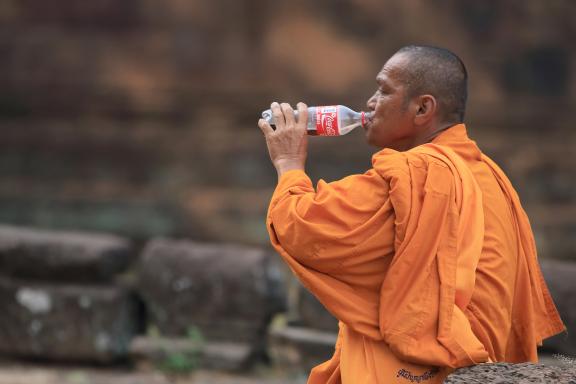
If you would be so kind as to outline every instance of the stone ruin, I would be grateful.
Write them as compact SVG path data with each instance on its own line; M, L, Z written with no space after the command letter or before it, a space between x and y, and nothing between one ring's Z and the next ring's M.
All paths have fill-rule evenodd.
M291 279L277 257L268 249L230 244L198 243L190 240L161 238L152 239L139 252L129 240L114 235L49 231L37 229L0 226L0 355L15 358L106 364L122 361L159 361L174 353L195 354L199 367L230 371L247 370L254 362L269 360L287 370L305 372L332 355L337 330L337 321L324 310L317 300ZM571 332L547 340L542 350L557 353L556 363L551 365L521 364L486 364L458 370L447 379L447 383L499 382L504 383L576 383L576 340ZM576 264L546 260L542 262L545 276L568 329L576 328Z

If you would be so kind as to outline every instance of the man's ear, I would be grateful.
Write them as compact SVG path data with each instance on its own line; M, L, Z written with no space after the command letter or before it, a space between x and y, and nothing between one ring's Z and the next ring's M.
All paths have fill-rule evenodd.
M417 101L417 108L416 113L414 117L414 123L417 125L424 125L428 123L435 117L437 113L438 105L436 100L434 96L427 94L418 97L416 101Z

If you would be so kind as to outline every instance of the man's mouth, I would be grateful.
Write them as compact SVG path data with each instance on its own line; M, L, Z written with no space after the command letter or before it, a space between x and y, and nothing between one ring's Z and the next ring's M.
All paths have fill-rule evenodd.
M363 112L362 121L362 127L366 130L369 128L372 123L373 117L373 112Z

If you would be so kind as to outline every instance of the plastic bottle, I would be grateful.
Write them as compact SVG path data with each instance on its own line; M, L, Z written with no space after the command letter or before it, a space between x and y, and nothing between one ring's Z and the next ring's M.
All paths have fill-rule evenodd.
M371 119L371 113L367 112L357 112L343 105L335 105L333 106L313 106L308 108L307 131L309 135L328 136L340 136L348 133L357 127L363 126ZM262 113L262 118L267 121L271 126L275 125L272 111L269 109ZM299 112L295 111L295 117L297 118Z

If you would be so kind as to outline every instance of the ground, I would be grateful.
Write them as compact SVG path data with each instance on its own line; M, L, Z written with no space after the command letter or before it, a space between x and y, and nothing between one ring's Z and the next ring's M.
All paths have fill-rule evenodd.
M235 374L204 370L200 370L190 374L182 375L171 375L147 368L131 369L124 367L91 367L83 366L29 363L14 361L0 361L0 384L306 384L306 377L302 374L292 374L267 367L257 367L249 373ZM564 367L560 371L562 378L558 378L552 382L576 384L576 376L572 373L576 371L576 360L570 357L561 355L542 355L540 361L542 365L535 370L528 371L526 367L519 365L511 368L507 368L505 373L515 380L521 378L520 382L547 383L554 367ZM495 372L499 369L495 363L490 367L475 367L474 372L465 372L456 377L454 383L467 383L508 382L501 371ZM478 377L480 381L472 380L470 376ZM505 381L493 381L497 377Z
M248 374L232 374L201 370L192 374L173 376L154 371L144 372L129 370L122 368L103 368L68 366L57 366L41 364L28 364L8 362L0 364L0 384L305 384L305 377L296 377L268 369L260 369Z

